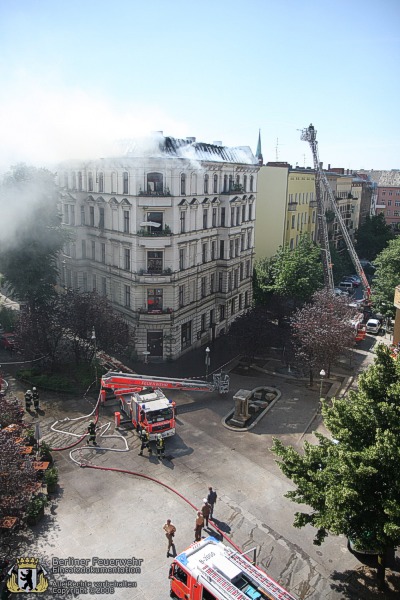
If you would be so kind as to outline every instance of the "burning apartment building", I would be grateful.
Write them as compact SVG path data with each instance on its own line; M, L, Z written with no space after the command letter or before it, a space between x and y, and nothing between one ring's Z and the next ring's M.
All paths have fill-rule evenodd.
M196 142L196 138L175 139L158 132L148 139L129 143L119 156L88 161L71 161L60 166L58 180L64 225L72 231L72 241L67 245L60 270L63 285L84 292L95 290L109 299L113 305L136 330L136 348L139 358L159 359L175 359L192 348L207 343L228 330L232 322L252 304L252 279L258 162L248 147L225 147L219 142L209 144Z

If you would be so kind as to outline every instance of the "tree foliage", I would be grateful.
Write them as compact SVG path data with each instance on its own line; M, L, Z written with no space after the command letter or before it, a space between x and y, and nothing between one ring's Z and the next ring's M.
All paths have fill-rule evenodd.
M96 347L110 354L115 353L123 353L133 341L133 331L120 315L113 310L106 297L99 295L95 292L83 293L71 289L64 293L55 296L48 305L47 310L40 309L22 312L16 331L16 338L19 346L24 349L24 354L31 359L40 356L47 356L51 365L68 361L69 356L73 356L76 363L89 363L93 358L95 346L91 331L95 329Z
M314 293L311 303L305 305L295 313L291 320L292 334L294 339L295 353L298 360L307 367L310 378L310 384L312 384L315 370L326 369L329 376L332 363L338 358L345 348L353 347L354 341L354 332L351 322L353 310L348 307L347 300L334 296L330 291L323 289Z
M357 237L356 250L359 256L372 262L387 246L389 241L393 239L395 235L392 228L386 224L384 214L382 213L373 216L367 215L364 223L359 228L357 232Z
M302 527L309 524L317 529L314 543L320 545L328 533L342 534L357 541L359 547L376 548L383 555L386 550L400 544L400 446L398 442L400 434L400 361L392 359L389 348L380 344L377 348L375 362L359 378L359 389L348 393L347 397L335 400L331 406L324 402L322 412L326 427L330 431L335 442L317 433L318 445L304 444L304 454L300 454L291 447L285 447L279 440L274 440L273 452L282 459L278 463L284 474L294 482L296 488L285 495L298 504L306 504L311 510L295 513L294 527Z
M274 257L258 261L255 266L255 297L257 302L270 304L272 298L276 298L282 308L285 304L292 309L309 300L314 292L323 286L323 272L319 247L314 244L307 235L302 235L296 248L290 249L288 245L279 249ZM291 310L285 310L286 314Z
M377 257L374 262L376 269L375 276L373 281L372 300L374 307L384 314L394 316L393 300L394 300L395 287L400 284L400 238L397 237L393 240L389 241L388 245Z
M31 311L39 307L45 307L54 296L58 271L57 266L57 256L65 240L65 232L61 227L61 221L57 209L57 193L53 175L48 170L18 165L4 177L0 190L0 203L4 206L12 206L19 202L21 209L14 217L14 222L9 226L13 229L11 237L4 233L0 242L0 268L6 284L18 300L25 302Z
M24 427L21 423L23 412L19 403L16 399L8 396L0 396L0 421L1 425L0 432L0 518L7 516L14 516L21 517L29 501L33 486L37 480L36 473L33 468L31 460L24 455L21 451L23 447L17 440L21 435ZM10 431L4 428L13 423L14 429Z
M276 324L271 321L270 315L265 306L257 306L244 314L238 317L232 324L229 331L228 338L231 345L236 348L240 349L240 353L247 356L252 359L256 356L261 354L271 347L280 347L288 343L289 334L289 330L284 328L278 328Z

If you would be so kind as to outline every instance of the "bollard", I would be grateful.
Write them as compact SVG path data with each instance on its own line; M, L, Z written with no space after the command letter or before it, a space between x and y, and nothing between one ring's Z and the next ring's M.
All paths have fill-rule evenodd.
M115 427L119 427L120 425L121 418L121 414L120 412L116 412L114 413L115 421Z

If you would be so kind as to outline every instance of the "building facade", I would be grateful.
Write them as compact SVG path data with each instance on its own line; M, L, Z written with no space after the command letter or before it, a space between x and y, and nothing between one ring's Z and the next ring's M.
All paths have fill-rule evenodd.
M317 205L315 187L315 173L312 169L308 169L296 167L295 169L290 169L288 175L288 190L286 208L286 224L284 240L284 244L289 246L290 249L294 249L298 244L301 236L305 234L313 241L317 241Z
M394 229L399 229L400 225L400 186L382 186L378 185L377 190L377 195L376 214L384 214L386 224L391 225Z
M136 349L139 357L147 356L151 359L174 359L192 348L209 342L229 329L231 322L252 305L252 275L254 256L254 226L256 213L257 161L248 147L228 148L217 142L213 144L196 143L195 138L177 139L165 137L160 132L144 144L133 145L123 157L63 164L58 173L63 223L72 231L73 239L66 247L61 269L63 285L85 292L95 290L107 297L113 305L136 330Z
M280 162L273 162L261 167L258 176L257 212L256 229L256 259L275 255L279 247L287 245L292 249L296 247L302 234L308 234L312 240L316 241L317 215L317 209L315 193L315 173L312 169L293 168L288 163Z

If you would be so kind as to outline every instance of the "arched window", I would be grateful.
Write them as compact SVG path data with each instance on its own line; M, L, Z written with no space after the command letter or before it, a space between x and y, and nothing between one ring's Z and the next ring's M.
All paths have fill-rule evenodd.
M75 171L72 175L72 189L75 190L76 188L76 175Z
M244 175L243 180L243 188L246 193L247 190L247 175Z
M80 172L82 171L78 172L78 190L81 191L82 191L82 172Z
M191 194L196 195L197 193L197 175L193 173L191 179Z
M209 177L207 173L204 177L204 194L208 194Z
M64 185L67 189L68 187L68 172L64 172Z
M254 191L253 188L254 177L251 174L250 179L250 192L253 192Z
M229 191L232 191L233 189L233 175L229 175Z
M129 194L129 179L128 172L123 172L123 194Z
M163 191L163 176L161 173L153 172L147 174L147 192L151 194L153 193L155 194L164 192Z
M104 176L102 172L101 171L98 175L98 192L100 193L104 192Z
M183 172L181 175L181 189L180 191L181 195L186 195L186 176Z
M112 172L111 177L111 193L117 193L117 174L114 172Z
M226 192L228 191L228 177L225 173L224 178L224 182L223 191Z
M92 192L93 190L93 174L94 173L90 172L88 174L88 191Z
M236 185L239 186L240 186L240 177L238 174L236 177Z
M216 174L214 174L213 183L213 193L218 193L218 175Z

